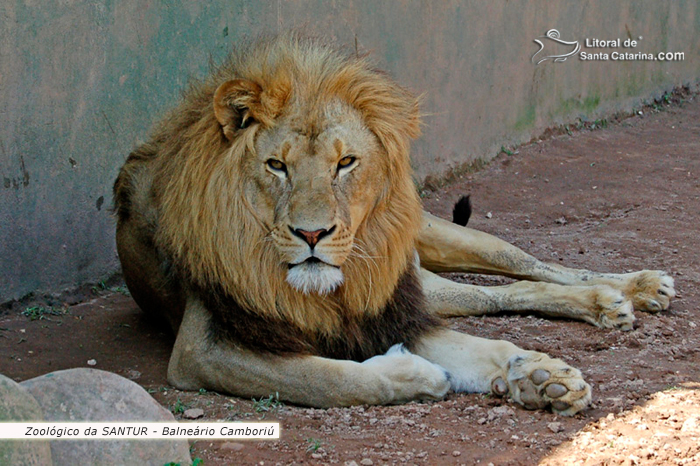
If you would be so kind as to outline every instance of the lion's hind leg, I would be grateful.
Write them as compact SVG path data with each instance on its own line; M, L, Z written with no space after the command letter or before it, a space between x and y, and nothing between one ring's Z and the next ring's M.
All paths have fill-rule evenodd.
M566 268L560 265L542 262L513 245L486 233L460 226L425 212L423 219L423 225L417 244L417 249L422 267L432 272L460 272L502 275L518 279L578 287L605 286L612 288L622 293L626 299L632 302L634 309L652 312L666 310L675 296L674 281L666 272L654 270L646 270L622 274L602 273L579 269Z
M434 314L443 317L472 316L493 314L504 311L519 312L533 312L549 316L570 318L585 321L602 328L618 328L624 330L632 330L635 319L631 302L619 291L606 285L588 286L568 286L539 282L522 281L500 286L478 286L459 283L446 279L422 268L420 275L429 310Z
M443 329L424 337L415 348L416 353L443 367L449 372L453 390L460 392L492 393L498 396L508 396L527 409L539 409L551 407L554 412L567 416L572 415L586 408L591 400L591 388L584 380L580 371L559 360L538 352L524 350L506 341L484 339L449 330Z

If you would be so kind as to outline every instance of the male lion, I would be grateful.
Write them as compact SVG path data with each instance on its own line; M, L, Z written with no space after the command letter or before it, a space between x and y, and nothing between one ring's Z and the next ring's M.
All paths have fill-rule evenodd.
M503 310L533 311L585 320L601 327L631 328L634 308L652 311L665 310L674 294L672 279L661 272L649 271L620 275L575 270L543 263L497 238L423 213L411 176L409 142L419 134L418 100L363 59L292 35L258 43L237 53L205 81L190 88L181 104L158 125L149 141L130 154L114 185L118 252L129 289L142 310L165 319L177 335L168 370L169 382L182 389L209 389L247 397L276 393L294 403L319 407L395 403L444 397L448 390L506 395L527 408L551 407L557 414L572 415L587 406L592 395L580 372L560 360L501 341L486 340L446 329L438 316L486 314ZM449 271L491 273L531 280L498 287L483 287L452 283L432 273Z

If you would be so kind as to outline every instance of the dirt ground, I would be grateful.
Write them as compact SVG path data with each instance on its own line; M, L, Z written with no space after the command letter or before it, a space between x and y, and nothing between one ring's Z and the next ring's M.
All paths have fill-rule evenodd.
M700 265L700 100L686 95L679 104L643 108L643 113L608 125L603 122L545 138L500 156L478 173L463 175L447 187L423 193L427 210L449 218L452 204L464 193L471 193L474 209L470 226L500 236L544 260L601 271L622 272L646 268L665 269L675 278L678 295L669 311L655 315L638 312L635 330L628 332L599 329L580 322L514 315L451 319L450 326L476 335L509 340L523 347L544 351L580 368L594 389L593 407L569 419L548 412L526 411L507 401L481 395L450 395L443 402L324 410L281 405L271 398L261 403L209 393L185 393L167 386L166 368L173 339L145 319L124 289L107 284L86 291L89 298L75 305L76 297L40 304L18 303L0 315L0 372L18 381L56 370L87 365L127 376L152 392L154 397L181 417L183 409L202 408L205 420L279 420L282 431L280 441L248 442L196 442L192 449L193 458L201 458L204 464L359 464L490 464L497 465L700 464L700 299L698 286ZM506 284L506 278L455 275L454 279L483 284Z

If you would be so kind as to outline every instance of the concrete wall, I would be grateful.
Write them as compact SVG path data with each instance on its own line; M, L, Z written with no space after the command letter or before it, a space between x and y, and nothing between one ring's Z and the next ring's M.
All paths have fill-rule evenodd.
M500 147L525 141L554 124L628 108L645 98L679 84L694 83L700 75L700 8L697 1L656 2L516 1L505 2L429 0L266 1L242 0L183 1L127 0L62 0L54 3L35 0L7 0L0 3L0 303L35 290L55 290L97 280L118 269L110 214L111 184L128 152L143 138L158 115L173 104L190 76L204 74L210 59L220 60L238 38L295 27L370 51L381 65L414 91L425 93L426 135L415 145L414 162L419 179L457 167L477 158L492 158ZM532 64L530 58L539 47L532 41L554 27L564 40L643 38L637 50L648 52L676 51L686 53L683 62L583 62L573 57L563 63Z

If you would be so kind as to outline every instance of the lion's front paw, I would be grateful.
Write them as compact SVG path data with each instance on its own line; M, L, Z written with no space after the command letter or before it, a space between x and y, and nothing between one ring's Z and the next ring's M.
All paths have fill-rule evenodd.
M422 400L427 399L438 400L444 398L451 386L448 372L438 365L434 364L419 356L411 353L401 345L393 345L386 354L373 357L361 363L375 370L385 382L388 398L387 403L402 403L414 400Z
M512 399L527 409L542 409L550 406L554 412L566 416L570 416L584 409L591 403L591 388L583 379L580 371L569 366L559 359L553 359L543 353L527 352L511 357L508 363L507 382L502 377L498 377L492 381L492 392L499 396L509 395Z
M666 273L662 271L655 271L645 270L638 272L629 274L628 284L625 288L625 293L632 301L635 309L650 312L657 312L669 309L671 299L675 298L674 280Z

